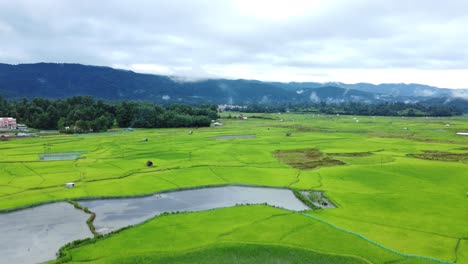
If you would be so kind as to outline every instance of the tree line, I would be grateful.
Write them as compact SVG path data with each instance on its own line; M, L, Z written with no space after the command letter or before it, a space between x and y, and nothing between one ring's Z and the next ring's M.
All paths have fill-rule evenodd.
M162 106L151 103L132 101L124 101L117 103L111 103L100 100L96 100L89 96L76 96L71 98L61 99L55 99L35 98L31 100L26 99L11 101L6 100L0 96L0 116L9 116L17 118L18 123L22 123L32 128L51 130L59 130L63 132L73 133L94 132L105 131L113 126L126 127L151 128L186 127L202 127L209 126L212 120L218 118L217 110L217 106L213 105L189 106L187 105L175 104L168 106Z
M416 103L403 103L399 102L391 103L372 104L364 103L350 103L330 104L323 102L319 103L305 103L269 104L255 104L249 105L243 108L226 108L226 111L237 111L251 113L257 113L292 112L297 112L323 114L363 115L366 116L406 116L410 117L425 116L447 116L462 115L463 113L462 109L448 105L427 105Z

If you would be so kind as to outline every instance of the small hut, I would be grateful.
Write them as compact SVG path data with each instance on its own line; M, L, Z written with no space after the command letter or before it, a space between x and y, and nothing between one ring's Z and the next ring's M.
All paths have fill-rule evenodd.
M240 120L248 120L248 117L247 117L242 114L240 114L236 117Z

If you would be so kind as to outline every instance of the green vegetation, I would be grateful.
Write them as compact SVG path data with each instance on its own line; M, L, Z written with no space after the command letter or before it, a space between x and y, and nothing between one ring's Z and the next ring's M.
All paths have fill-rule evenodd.
M327 205L329 204L325 201L324 200L319 193L311 191L312 192L309 192L308 198L312 201L322 205Z
M225 184L243 184L288 187L293 189L324 191L338 208L311 210L306 213L344 230L342 230L303 215L265 206L245 206L195 213L189 213L161 216L140 225L68 250L71 262L93 261L97 263L169 260L176 262L203 255L207 261L230 260L233 250L240 250L239 259L248 261L252 255L271 254L272 263L282 256L268 253L268 246L277 246L274 252L292 248L300 250L290 252L298 257L292 263L299 263L309 253L311 258L329 258L329 262L363 262L381 263L402 260L397 263L428 263L424 259L406 258L404 254L420 255L449 262L468 263L468 195L468 163L466 159L426 159L408 154L441 153L456 154L456 158L467 154L468 144L467 138L455 133L468 130L468 117L434 118L358 117L359 124L350 116L339 116L287 114L254 114L264 118L250 118L246 121L222 117L223 126L193 129L193 134L189 134L187 129L137 129L133 132L107 133L84 135L55 135L33 138L4 141L0 143L0 209L6 210L54 200L64 200L90 197L127 196L148 194L173 189ZM40 161L38 154L46 153L84 152L78 160ZM294 160L306 164L312 159L323 159L323 157L341 161L345 165L302 168L287 160ZM216 136L256 134L255 138L216 140ZM64 183L74 181L76 188L65 188ZM155 162L153 167L146 167L147 159ZM373 241L386 247L380 247L368 241ZM293 134L288 137L284 136L287 131Z
M293 249L308 250L317 257L325 259L325 263L332 263L336 260L346 263L359 263L400 260L404 258L369 243L352 235L339 231L320 222L311 220L303 215L265 206L242 206L196 213L175 214L158 217L142 225L130 228L104 239L97 239L95 243L91 243L71 250L69 254L74 262L119 263L121 259L138 257L142 259L162 257L181 251L183 257L188 252L207 248L215 254L218 245L229 244L257 245L262 247L269 246L287 246ZM273 262L279 261L281 256L272 255ZM228 257L233 253L228 253L224 257ZM205 256L209 259L214 256ZM302 261L300 256L297 261ZM296 250L292 254L298 254Z
M227 110L234 111L241 111L251 113L271 113L284 112L287 110L295 112L337 115L335 114L352 115L377 116L406 116L410 117L437 116L446 116L461 115L463 112L463 108L455 105L437 104L405 103L401 102L391 103L378 103L374 104L353 102L354 103L339 103L333 102L329 103L322 101L323 102L316 103L306 102L302 103L256 104L249 105L244 108L227 108Z
M300 190L294 189L292 190L297 199L299 199L301 201L309 207L313 209L318 209L318 207L313 204L312 201L314 201L310 199L303 194L302 194Z
M78 202L71 200L67 201L75 207L75 208L83 211L88 214L90 214L90 216L87 220L86 222L90 230L93 234L94 236L98 236L99 234L97 233L93 224L94 218L95 220L96 215L95 213L90 211L87 207L82 207Z
M115 263L181 263L210 263L214 264L223 263L237 263L241 264L254 263L298 263L296 264L325 263L341 264L348 263L367 263L357 258L334 255L329 255L306 250L305 249L272 245L240 244L223 244L176 254L161 256L161 254L125 257L114 262Z
M121 127L157 128L176 127L205 127L210 125L212 120L217 118L217 107L213 105L206 105L198 107L176 104L166 107L149 103L128 101L124 101L117 104L107 103L101 100L95 100L89 96L77 96L66 99L61 99L53 100L41 98L36 98L30 101L25 99L18 101L6 101L0 95L0 116L12 116L18 118L18 122L23 123L30 127L38 129L57 129L65 133L80 133L105 131L113 126L115 121Z

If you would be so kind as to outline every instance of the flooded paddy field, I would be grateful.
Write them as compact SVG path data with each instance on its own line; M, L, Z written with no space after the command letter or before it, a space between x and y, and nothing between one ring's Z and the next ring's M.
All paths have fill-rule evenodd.
M270 188L235 186L228 186L224 187L218 187L187 190L157 194L147 197L123 199L110 199L78 202L96 214L96 218L94 222L97 232L101 233L105 233L130 225L137 224L164 212L175 212L200 211L233 206L243 204L261 204L265 203L269 205L282 208L293 211L298 211L310 209L295 197L291 190Z
M309 210L309 208L296 198L291 190L274 188L235 186L216 187L176 191L135 198L94 200L78 202L80 205L86 207L97 215L93 223L97 232L103 234L131 225L135 225L165 212L190 212L208 210L244 204L265 204L293 211ZM59 248L68 242L93 236L86 224L89 215L66 202L52 203L13 212L0 214L0 244L5 246L0 247L1 263L38 263L54 259Z
M59 248L65 244L74 240L87 238L93 236L86 224L89 215L80 210L75 209L73 205L65 202L48 204L9 213L0 214L0 263L41 263L55 258Z

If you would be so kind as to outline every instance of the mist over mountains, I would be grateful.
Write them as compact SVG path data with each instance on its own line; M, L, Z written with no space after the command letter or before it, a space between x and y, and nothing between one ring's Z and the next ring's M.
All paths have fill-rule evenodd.
M79 95L88 95L101 99L113 101L124 100L141 100L162 103L178 102L191 103L213 103L217 104L292 103L316 102L336 103L351 102L372 103L395 102L420 102L438 104L447 104L455 102L468 110L468 89L445 89L419 84L383 84L377 85L366 83L349 84L339 83L294 82L287 83L247 80L213 79L193 81L184 81L168 76L136 73L131 71L115 69L109 67L93 66L77 64L39 63L15 65L0 64L0 96L11 99L42 97L47 98L61 98Z

